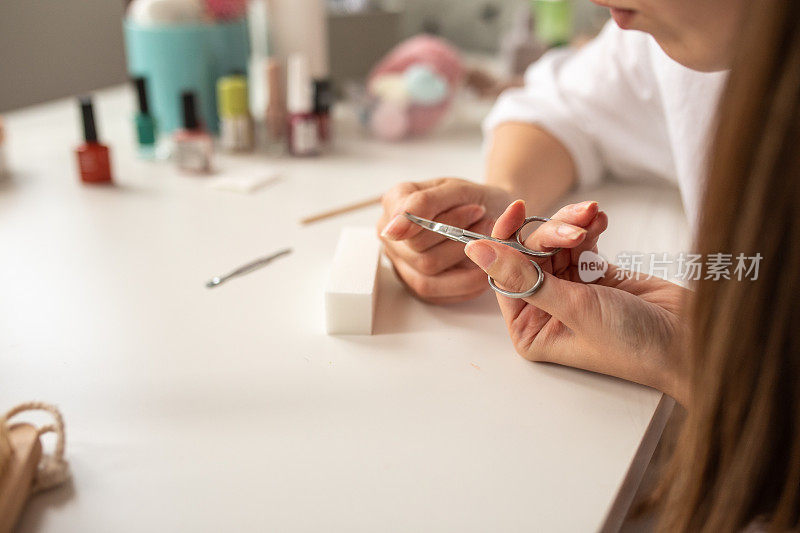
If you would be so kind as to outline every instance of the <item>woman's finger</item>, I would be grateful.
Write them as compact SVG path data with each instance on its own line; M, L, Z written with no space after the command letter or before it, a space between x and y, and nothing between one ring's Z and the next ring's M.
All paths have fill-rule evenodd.
M413 251L406 241L394 242L387 243L387 249L391 248L397 257L423 275L434 276L460 263L465 260L463 249L465 244L445 239L446 240L422 252Z
M595 217L599 210L597 201L585 201L579 203L566 205L557 211L554 215L550 217L553 220L557 220L585 228Z
M591 223L589 216L595 211L597 206L596 202L583 202L585 203L567 206L558 212L553 219L542 224L534 230L532 234L525 238L525 245L532 250L545 250L555 248L574 248L580 245L585 239L588 231L581 225ZM495 238L510 239L523 224L526 216L525 205L522 200L517 200L508 207L498 220L493 233Z
M422 188L422 184L411 182L404 182L395 185L383 194L381 201L385 213L393 213L397 206L401 205L409 195Z
M572 264L577 265L581 253L587 250L596 251L597 244L600 236L608 227L608 217L604 211L599 211L592 222L586 228L587 233L586 237L582 243L571 251L571 256Z
M468 228L483 218L486 213L486 207L476 204L468 204L456 207L435 216L435 221L461 228ZM415 236L405 240L410 249L419 252L425 251L447 240L446 237L440 235L432 231L423 231Z
M515 299L498 295L498 300L507 322L518 315L524 302L529 303L558 319L571 329L579 328L579 318L582 312L580 308L588 298L586 285L562 280L546 272L545 278L539 290L529 298ZM492 278L499 287L512 292L523 292L532 288L538 280L539 272L523 254L502 244L484 240L470 242L465 249L467 256Z
M501 239L508 239L523 225L525 218L525 202L520 199L511 203L505 210L497 220L492 231L491 237Z
M542 224L525 238L525 246L533 250L545 250L555 248L565 248L572 249L577 247L583 243L587 236L586 227L590 225L597 213L598 202L589 201L576 204L568 205L560 209L549 221Z
M423 274L404 261L391 249L387 247L384 251L391 260L397 273L401 279L416 295L425 300L434 303L441 299L446 299L450 301L465 300L482 291L487 287L486 276L481 270L472 266L457 266L434 276L428 276Z
M545 251L554 248L574 248L578 246L585 240L587 233L586 229L570 224L554 220L551 220L540 225L524 242L526 246L533 250L540 250Z
M402 202L394 206L393 217L382 233L383 237L393 240L405 240L417 235L424 229L404 217L402 213L407 212L428 219L434 219L437 215L461 205L476 204L482 204L482 188L470 184L459 182L455 183L446 180L442 180L431 186L411 192Z
M553 272L557 272L569 266L571 258L569 250L580 246L585 240L588 233L586 229L558 220L551 220L542 224L523 242L528 249L544 251L555 248L562 248L567 249L552 256L532 258L538 263ZM493 232L495 238L509 239L524 222L526 216L525 205L522 200L517 200L507 207L505 211L498 219ZM556 214L564 218L585 222L587 208L591 213L593 201L575 205L582 207L568 209L564 208Z

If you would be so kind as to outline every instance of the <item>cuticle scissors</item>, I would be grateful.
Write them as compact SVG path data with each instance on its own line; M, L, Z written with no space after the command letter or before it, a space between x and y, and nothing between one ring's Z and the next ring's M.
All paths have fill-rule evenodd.
M533 222L548 222L549 218L536 216L526 217L522 225L514 232L514 239L499 239L486 235L416 216L406 212L405 217L412 222L428 230L432 231L452 240L465 243L477 240L488 240L508 246L526 255L536 257L549 257L558 253L563 248L556 248L546 251L531 250L524 245L521 238L521 232L526 225ZM538 291L544 280L544 272L536 261L530 260L538 272L538 279L532 288L523 292L512 292L499 288L492 277L488 276L489 284L494 291L512 298L525 298L531 296Z

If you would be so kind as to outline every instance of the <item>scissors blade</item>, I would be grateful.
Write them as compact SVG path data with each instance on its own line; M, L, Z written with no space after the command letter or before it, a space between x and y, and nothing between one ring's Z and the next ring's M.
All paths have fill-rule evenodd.
M437 233L450 239L465 243L473 239L466 238L464 229L419 217L418 217L407 212L404 214L407 219L416 224L424 228Z

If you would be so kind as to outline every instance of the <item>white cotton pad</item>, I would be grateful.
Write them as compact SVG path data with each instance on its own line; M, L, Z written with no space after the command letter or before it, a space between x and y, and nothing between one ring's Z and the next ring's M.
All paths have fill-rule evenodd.
M342 230L334 256L325 293L326 327L328 334L353 334L368 335L372 334L373 320L377 290L377 277L381 247L381 243L373 227L347 227Z

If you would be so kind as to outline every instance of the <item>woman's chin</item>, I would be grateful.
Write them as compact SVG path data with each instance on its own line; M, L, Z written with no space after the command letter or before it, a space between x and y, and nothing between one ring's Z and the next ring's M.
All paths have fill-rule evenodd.
M610 12L611 16L617 25L623 30L632 29L634 21L637 15L636 11L630 9L614 8L610 8Z

